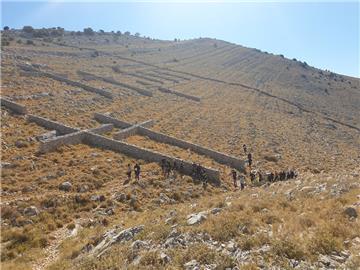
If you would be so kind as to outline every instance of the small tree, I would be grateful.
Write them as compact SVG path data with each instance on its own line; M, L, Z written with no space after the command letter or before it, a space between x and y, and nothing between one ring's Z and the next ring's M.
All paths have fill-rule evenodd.
M127 31L123 34L128 35L132 34L129 32L131 31Z
M32 26L24 26L23 29L24 32L27 33L33 33L34 29Z
M94 35L94 32L92 28L88 27L89 28L84 28L84 29L83 31L85 35Z
M4 26L3 30L6 31L10 30L9 29L9 27L8 26Z
M135 36L138 37L140 36L140 33L136 32L138 33L135 33Z
M99 32L102 34L106 33L103 31L105 30L100 29Z

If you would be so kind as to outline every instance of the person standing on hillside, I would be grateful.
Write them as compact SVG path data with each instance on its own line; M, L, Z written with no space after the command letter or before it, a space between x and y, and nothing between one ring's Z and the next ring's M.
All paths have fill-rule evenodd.
M237 187L237 173L235 169L233 169L232 168L231 173L233 179L233 183L235 188Z
M240 186L241 190L243 190L245 186L245 177L242 175L239 176Z
M252 160L252 155L250 152L248 155L248 162L250 170L251 170Z
M127 169L126 176L127 174L127 180L123 183L126 184L131 181L131 177L132 169L130 164L128 164Z
M134 167L135 178L138 182L140 178L140 173L141 169L139 164L137 162Z
M246 156L247 153L247 148L246 144L243 144L243 149Z

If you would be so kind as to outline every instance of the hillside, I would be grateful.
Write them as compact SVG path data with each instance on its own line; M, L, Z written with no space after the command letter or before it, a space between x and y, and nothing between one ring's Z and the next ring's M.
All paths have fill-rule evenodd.
M298 61L218 40L206 38L182 41L165 41L113 33L93 33L89 35L66 31L54 37L36 37L35 32L2 31L1 97L25 107L27 113L17 114L4 105L1 110L2 156L1 161L1 257L3 269L182 269L224 269L228 267L242 269L316 269L321 268L358 269L360 265L360 226L358 217L360 202L360 80L318 69ZM191 163L198 163L211 171L219 173L220 185L210 183L206 189L189 175L176 172L165 178L150 153L158 153ZM252 169L265 173L292 169L298 172L298 178L274 183L251 181L249 167L233 166L220 155L246 162L243 143L253 155ZM95 112L129 123L130 131L115 125L97 135L91 130L105 124L94 117ZM193 148L165 143L163 137L157 141L148 137L151 131L171 136L204 147L203 154ZM62 125L50 139L37 137L50 131L47 127L31 120L31 115L48 119ZM55 140L72 137L75 131L85 135L70 144L62 143L44 154L38 151ZM142 168L140 181L125 182L128 162L133 166L138 161ZM232 167L245 176L246 186L244 191L234 187L230 174ZM189 214L195 214L196 224L189 225ZM127 135L119 140L112 140L118 133ZM66 182L71 184L67 190L62 184ZM136 122L140 128L130 129ZM150 119L154 123L140 124Z

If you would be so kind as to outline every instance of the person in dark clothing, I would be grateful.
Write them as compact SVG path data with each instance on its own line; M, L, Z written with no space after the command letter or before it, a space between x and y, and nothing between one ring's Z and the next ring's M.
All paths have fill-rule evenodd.
M181 161L179 169L180 176L182 177L184 172L184 166L183 161Z
M278 181L279 179L279 177L278 172L275 172L274 178L274 182Z
M239 176L241 190L243 190L245 186L245 177L242 175Z
M126 172L128 179L129 182L131 179L131 175L132 171L131 166L132 165L128 164L127 170L127 174Z
M248 163L251 170L252 160L252 156L250 152L248 155Z
M263 175L259 172L258 171L259 181L260 182L264 181L263 180Z
M233 183L235 188L237 187L237 173L235 169L233 169L232 168L231 173L233 179Z
M274 180L274 174L275 173L271 172L268 179L269 182L273 182Z
M254 172L251 171L250 174L250 178L252 183L254 181L256 176Z
M171 169L171 165L170 161L167 161L166 164L166 168L165 166L166 174L165 172L166 177L169 177L170 175Z
M166 169L165 171L166 165L166 161L167 160L163 159L161 161L161 167L163 176L165 176L165 175Z
M246 144L243 144L243 149L245 154L247 154L247 148Z
M140 179L140 175L141 169L139 164L137 162L134 167L135 179L138 180Z

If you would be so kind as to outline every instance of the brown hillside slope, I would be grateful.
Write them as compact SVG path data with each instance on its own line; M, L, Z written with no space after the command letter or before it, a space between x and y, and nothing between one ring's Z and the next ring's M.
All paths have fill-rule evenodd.
M2 214L1 256L3 269L68 269L74 266L83 269L149 268L179 269L192 260L209 269L237 266L246 269L277 267L281 269L299 264L301 269L328 267L356 269L360 265L356 254L360 251L359 219L344 213L344 208L352 206L359 214L360 85L358 79L319 70L302 63L226 42L207 38L177 42L154 40L110 33L76 36L66 32L65 36L51 39L26 37L19 31L12 31L2 36L14 39L2 49L2 68L1 95L27 107L29 113L83 129L101 126L93 117L94 112L110 112L112 117L132 123L139 123L153 118L155 124L151 129L243 159L247 158L242 147L245 143L253 155L253 168L263 172L293 168L300 172L297 179L258 187L245 174L247 185L244 192L234 188L229 175L231 168L192 151L154 141L138 135L127 137L126 142L220 170L221 187L209 186L206 190L189 176L173 175L164 177L158 164L134 159L126 155L81 144L61 147L55 152L39 155L37 151L40 144L34 137L44 133L45 129L2 107L1 114L2 156L1 184ZM98 260L92 253L95 246L101 242L103 233L112 229L120 230L144 224L144 230L133 239L114 245ZM143 170L140 182L133 181L124 185L127 163L140 162ZM220 209L205 214L207 219L193 226L187 225L187 215L213 209ZM39 71L56 74L80 83L76 86L42 75ZM83 85L107 90L113 98L87 91ZM200 98L200 102L176 94L159 91L161 87ZM70 181L73 188L67 192L59 190L59 184ZM26 208L34 205L39 211L34 215L25 214ZM149 97L131 89L129 85L153 93ZM90 73L108 80L84 75L79 71ZM102 135L111 139L116 129ZM26 40L32 40L35 45L26 45ZM135 239L143 241L132 244Z

